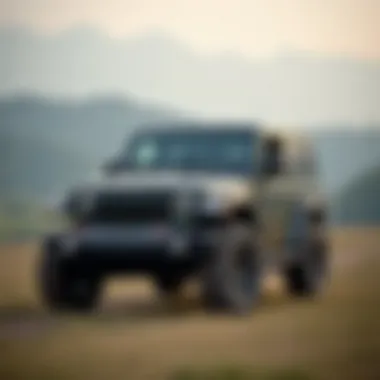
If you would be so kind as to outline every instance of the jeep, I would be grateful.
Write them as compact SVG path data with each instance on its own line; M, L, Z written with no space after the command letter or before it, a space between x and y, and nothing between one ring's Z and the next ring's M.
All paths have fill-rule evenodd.
M105 164L98 179L81 183L67 194L63 202L63 210L69 221L68 226L58 233L51 233L43 239L38 276L43 301L52 309L89 311L97 305L103 278L116 274L139 274L149 276L162 294L174 294L180 291L186 280L193 279L199 281L203 304L207 309L236 313L249 313L260 301L264 273L274 268L282 277L289 293L295 296L313 296L319 293L325 281L328 263L327 224L327 207L320 182L317 166L310 141L299 134L278 132L256 124L232 123L183 123L142 126L128 138L114 158Z

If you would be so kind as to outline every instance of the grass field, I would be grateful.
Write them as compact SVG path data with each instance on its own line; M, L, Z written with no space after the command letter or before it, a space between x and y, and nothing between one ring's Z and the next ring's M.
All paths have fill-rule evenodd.
M262 305L249 317L218 317L205 314L191 295L179 302L164 306L155 296L148 283L138 279L127 281L114 279L108 283L99 311L90 316L50 316L41 308L35 289L34 272L37 256L37 245L0 246L0 379L8 380L17 379L75 379L109 380L170 379L283 379L331 379L374 380L380 377L380 229L347 229L332 232L334 254L331 280L324 296L313 301L298 301L289 299L283 290L279 279L267 279ZM212 368L219 368L224 377L213 376ZM204 377L191 374L191 370L206 371ZM250 371L263 371L263 377L250 375Z

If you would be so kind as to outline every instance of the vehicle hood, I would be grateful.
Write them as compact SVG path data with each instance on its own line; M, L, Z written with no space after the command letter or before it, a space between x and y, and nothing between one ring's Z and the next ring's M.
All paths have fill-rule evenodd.
M88 192L121 191L139 190L146 191L165 190L179 192L203 191L209 195L222 196L237 200L243 200L252 197L252 183L249 178L241 176L234 176L198 173L183 173L169 171L171 172L158 172L152 173L134 172L124 173L116 175L100 175L96 178L82 183L77 189Z

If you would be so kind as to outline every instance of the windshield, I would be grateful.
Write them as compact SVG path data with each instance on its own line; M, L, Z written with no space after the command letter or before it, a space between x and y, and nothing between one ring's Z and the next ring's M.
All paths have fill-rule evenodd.
M238 174L250 174L253 169L253 134L248 131L189 131L183 132L169 131L138 133L130 140L126 150L120 159L128 162L128 167L135 170L168 170L175 169Z

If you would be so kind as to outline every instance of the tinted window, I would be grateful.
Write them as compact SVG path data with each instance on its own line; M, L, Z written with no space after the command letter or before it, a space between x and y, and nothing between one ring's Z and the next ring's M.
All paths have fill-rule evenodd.
M178 169L185 170L194 170L214 172L239 173L244 174L253 171L253 155L254 151L253 136L250 132L233 131L223 132L214 131L162 132L152 132L140 133L134 136L128 145L124 154L131 168L142 170Z

